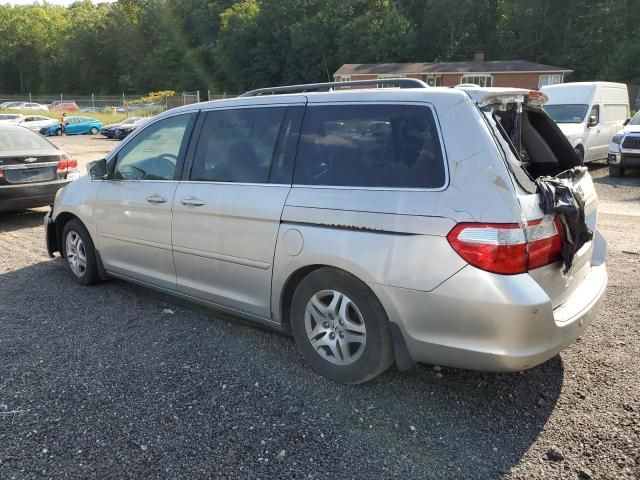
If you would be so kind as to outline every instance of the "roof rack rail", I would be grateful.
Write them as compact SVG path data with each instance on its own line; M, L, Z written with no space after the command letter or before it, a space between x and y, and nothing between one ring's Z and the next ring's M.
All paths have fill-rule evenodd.
M333 82L306 84L286 86L263 88L252 90L244 93L239 97L244 97L268 95L295 93L301 93L319 91L328 91L345 88L346 89L352 86L362 86L366 85L385 86L404 88L429 88L428 85L420 80L411 78L390 78L388 79L360 80L355 81Z

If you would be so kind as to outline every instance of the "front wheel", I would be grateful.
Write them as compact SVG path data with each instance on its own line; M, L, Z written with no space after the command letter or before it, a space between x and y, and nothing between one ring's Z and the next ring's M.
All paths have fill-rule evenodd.
M62 129L58 129L55 131L55 135L58 136L62 136L63 133Z
M296 289L291 304L290 317L292 330L301 353L315 371L324 376L340 383L353 384L363 383L374 378L385 371L393 362L393 350L387 316L380 302L366 285L354 277L344 272L330 268L322 268L313 272L303 279Z
M62 246L68 266L75 280L82 285L86 286L98 283L100 280L94 246L91 238L88 232L82 223L78 220L71 220L65 224L62 235Z
M92 127L90 131L91 136L92 135L95 135L99 133L99 132L98 128L94 127Z
M581 163L584 163L584 154L581 148L577 148L577 147L574 149L576 154L580 160Z

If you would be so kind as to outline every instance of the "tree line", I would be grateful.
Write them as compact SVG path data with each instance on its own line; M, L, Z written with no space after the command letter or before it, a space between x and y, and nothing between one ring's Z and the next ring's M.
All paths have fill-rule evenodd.
M140 93L158 90L207 90L236 93L253 87L328 80L340 65L348 63L459 61L471 59L475 51L485 51L488 60L522 59L573 69L572 80L598 79L640 84L640 0L238 0L122 0L94 5L86 0L64 7L45 4L25 6L0 5L0 93L47 93L51 92L98 93Z

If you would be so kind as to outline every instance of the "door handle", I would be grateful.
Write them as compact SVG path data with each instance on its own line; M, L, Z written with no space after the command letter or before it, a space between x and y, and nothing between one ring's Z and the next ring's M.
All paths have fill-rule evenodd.
M206 203L197 198L192 196L187 196L181 200L181 203L186 206L202 206Z
M167 201L167 199L158 194L153 194L155 195L148 196L145 200L149 203L156 204L160 204L168 202Z

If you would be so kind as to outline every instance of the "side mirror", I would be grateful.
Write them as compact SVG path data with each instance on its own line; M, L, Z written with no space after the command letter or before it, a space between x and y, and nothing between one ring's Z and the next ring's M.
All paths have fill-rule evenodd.
M589 127L593 127L597 125L597 117L593 115L589 117L587 125Z
M106 159L101 159L89 163L87 166L87 170L93 181L94 180L105 180L108 174L107 165Z
M624 121L623 126L624 126L628 125L631 119L629 118L628 118Z

